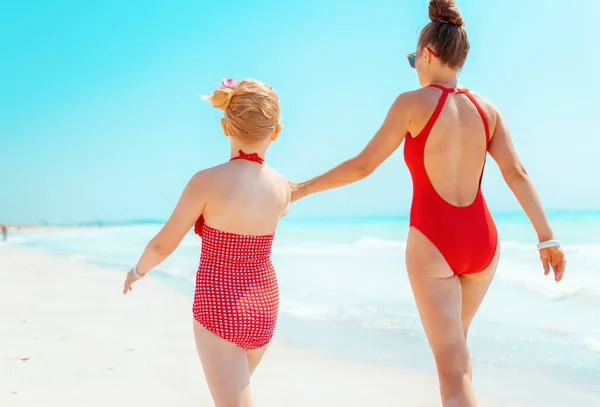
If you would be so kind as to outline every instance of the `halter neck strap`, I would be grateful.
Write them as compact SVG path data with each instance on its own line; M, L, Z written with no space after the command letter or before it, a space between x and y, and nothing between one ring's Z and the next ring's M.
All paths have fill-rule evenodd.
M245 154L242 150L238 150L239 155L234 157L229 160L231 161L241 159L254 162L261 164L265 163L264 162L264 159L260 157L257 153Z
M448 88L440 85L434 84L432 84L428 86L431 87L433 87L441 90L446 93L465 93L465 94L469 92L469 90L465 88L457 89L459 88Z

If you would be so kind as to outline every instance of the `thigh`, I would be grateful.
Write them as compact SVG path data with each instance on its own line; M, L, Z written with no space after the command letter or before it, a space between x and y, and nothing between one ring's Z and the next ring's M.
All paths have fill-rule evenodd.
M471 323L483 300L494 277L499 260L500 252L500 247L498 243L493 260L487 268L479 273L464 275L460 275L459 278L462 290L462 324L465 337L466 337Z
M252 407L252 402L249 384L250 374L246 350L210 332L194 319L193 328L197 351L200 358L207 383L212 395L216 407Z
M251 350L247 350L246 353L248 364L249 370L249 374L251 377L256 368L261 361L268 347L268 344L260 348Z
M431 242L418 230L411 228L406 249L406 262L409 279L413 293L426 335L437 362L439 369L441 363L445 366L463 364L468 357L461 319L461 304L462 296L460 282L449 267L443 257Z

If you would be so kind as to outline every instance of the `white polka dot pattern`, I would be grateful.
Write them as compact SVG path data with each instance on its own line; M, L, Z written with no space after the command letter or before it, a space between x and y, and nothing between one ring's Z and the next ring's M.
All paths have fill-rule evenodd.
M270 257L274 234L259 236L241 235L224 232L210 227L200 218L194 231L202 237L202 247L199 267L197 273L193 309L195 319L207 329L225 339L245 349L256 349L268 344L274 333L278 314L279 300L279 292L275 271Z

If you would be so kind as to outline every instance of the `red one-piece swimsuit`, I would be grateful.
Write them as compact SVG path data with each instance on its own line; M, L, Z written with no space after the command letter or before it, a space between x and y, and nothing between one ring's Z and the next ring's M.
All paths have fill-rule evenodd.
M489 266L495 255L497 246L497 230L481 191L481 182L483 175L483 168L480 176L478 192L474 201L469 206L461 207L450 204L437 193L428 177L424 163L425 145L433 127L439 116L450 93L464 94L475 106L483 121L486 139L486 155L490 142L489 125L484 112L476 100L467 89L451 89L436 85L430 85L443 91L441 97L433 113L425 127L418 136L414 138L407 134L404 150L404 158L411 174L413 185L413 197L410 214L410 226L419 230L435 245L455 274L472 274L482 271Z
M255 236L229 233L210 227L201 216L196 223L194 230L202 239L201 256L197 273L193 307L194 318L204 327L215 334L245 349L256 349L267 345L273 336L278 315L279 299L278 283L273 265L270 257L274 234ZM243 159L262 164L263 160L256 154L244 154L241 150L239 155L231 160Z

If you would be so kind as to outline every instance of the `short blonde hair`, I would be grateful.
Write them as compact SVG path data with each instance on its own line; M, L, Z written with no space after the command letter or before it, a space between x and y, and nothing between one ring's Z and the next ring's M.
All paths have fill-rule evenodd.
M270 136L280 124L280 114L279 97L273 88L257 80L247 79L237 83L232 80L223 80L223 86L215 90L212 95L204 98L212 103L214 107L223 110L227 130L230 136L250 143L262 141Z

